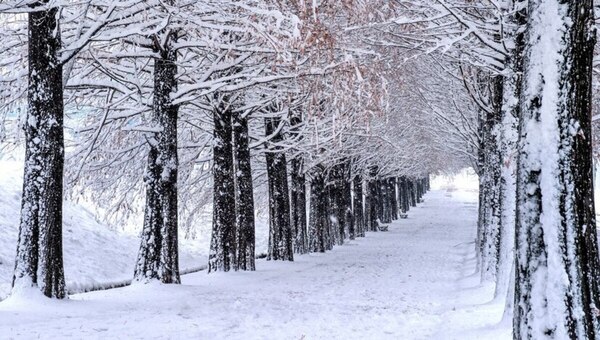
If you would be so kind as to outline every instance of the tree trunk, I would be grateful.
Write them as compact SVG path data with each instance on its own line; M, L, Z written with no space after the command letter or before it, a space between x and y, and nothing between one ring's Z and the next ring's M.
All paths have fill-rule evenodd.
M177 123L178 107L172 104L170 96L176 89L177 60L175 49L167 48L157 52L161 55L154 62L154 75L153 124L161 131L154 134L149 142L150 146L147 171L145 175L146 189L146 201L144 223L142 231L140 249L134 275L134 279L138 281L146 281L152 279L158 279L164 283L180 283L178 259L178 212L177 181L178 164L177 149ZM169 33L167 45L175 42L175 37Z
M514 301L514 284L514 258L516 191L516 148L518 136L517 125L517 120L519 116L519 99L521 95L522 69L524 37L524 30L526 22L526 8L516 7L521 4L517 2L514 6L516 16L513 20L514 26L514 43L515 47L506 63L508 72L504 82L500 148L502 162L501 167L501 174L500 191L501 197L500 206L501 218L500 241L500 249L495 294L495 299L506 299L506 306L504 315L512 315L512 308Z
M158 151L156 147L151 146L148 155L148 165L144 177L144 181L146 185L146 196L143 227L141 235L141 243L135 268L134 277L134 281L146 282L152 280L160 280L161 247L162 243L162 235L161 231L162 223L162 206L160 202L160 189L159 185L160 175L160 167L158 164Z
M313 175L310 183L311 187L310 198L309 244L310 251L315 252L326 252L326 231L329 227L329 219L327 209L327 198L325 184L325 177L322 170L319 166Z
M350 240L354 240L356 236L356 228L354 222L354 217L352 207L352 182L350 178L350 163L347 163L344 176L343 187L343 205L345 213L345 219L346 227L348 230L348 236Z
M233 132L233 141L235 185L236 229L236 249L237 253L236 260L235 269L251 271L255 271L255 229L254 206L253 188L251 164L248 131L248 118L236 112L232 116Z
M411 179L409 182L410 199L410 203L411 207L416 207L417 205L417 194L416 183L414 179Z
M368 231L378 231L378 219L377 196L377 180L372 180L368 182L367 208Z
M348 161L342 161L341 163L337 164L331 169L328 184L328 189L330 204L331 218L334 228L334 234L335 240L338 245L342 245L345 239L350 232L351 225L353 224L351 213L351 190L349 184L349 177L350 165ZM350 214L347 213L350 208Z
M363 185L362 176L358 175L354 177L353 186L353 193L354 191L353 201L354 228L358 237L365 237L365 226L363 200Z
M48 297L65 298L65 285L62 250L62 199L64 156L63 119L62 66L59 61L59 51L61 47L61 39L57 7L46 10L29 13L29 26L28 57L29 65L28 82L28 114L25 126L26 140L26 149L20 224L13 282L13 293L28 287L37 287Z
M398 213L398 198L397 183L397 179L394 177L390 178L389 177L389 182L388 187L391 203L391 218L392 220L396 220L399 218Z
M493 108L485 116L484 129L481 133L484 141L484 150L485 156L482 171L485 189L485 193L483 209L485 216L483 228L484 235L482 241L482 269L481 273L483 281L495 280L498 269L498 263L500 247L501 211L501 179L502 159L500 151L500 136L498 134L501 130L503 87L503 76L497 75L492 78L492 87L490 91Z
M519 155L517 180L516 273L514 328L514 339L596 339L600 337L598 286L600 280L597 239L593 192L591 129L591 97L593 52L595 40L593 0L568 1L564 0L529 0L528 34L525 47L523 91L519 124Z
M406 177L402 176L400 179L400 187L401 207L401 211L404 215L405 214L409 211L410 207L410 202L408 186L408 181Z
M385 216L384 216L386 212L386 194L385 187L383 184L384 181L382 179L378 179L376 182L376 189L375 187L376 193L375 197L377 204L377 216L380 222L385 223L384 221L386 220Z
M161 260L162 264L161 273L161 282L166 283L180 283L178 256L178 199L177 182L178 166L177 143L177 125L178 107L172 104L170 96L177 89L177 65L176 50L170 48L162 52L162 58L155 61L154 100L155 113L162 130L158 136L158 157L161 168L160 187L160 201L162 208L162 232ZM171 37L170 42L175 43L175 39Z
M216 93L215 98L218 103L213 112L214 130L213 163L213 216L212 233L209 257L208 272L219 271L228 271L236 266L236 250L235 215L231 213L236 209L235 202L234 173L232 143L232 114L228 95L221 98L222 94Z
M271 146L266 152L266 163L269 192L269 244L267 260L282 260L293 261L293 238L290 220L289 193L287 179L287 167L285 154L276 147ZM270 137L277 129L281 120L278 118L265 118L266 135ZM283 137L279 133L272 137L271 143L276 143L282 141Z
M290 194L291 198L291 220L294 237L294 252L301 254L306 254L309 250L306 217L306 178L303 171L303 159L301 155L296 155L291 161L290 177L291 181L291 190ZM293 115L289 120L293 127L297 126L301 124L301 118L297 115Z

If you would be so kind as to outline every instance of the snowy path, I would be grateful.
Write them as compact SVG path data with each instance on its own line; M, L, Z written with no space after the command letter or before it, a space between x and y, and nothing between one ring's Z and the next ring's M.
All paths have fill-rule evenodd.
M8 300L0 304L0 333L3 338L8 335L18 338L90 338L269 339L502 339L510 336L508 327L493 327L501 317L501 305L486 303L493 294L488 287L479 287L474 276L473 243L475 232L476 206L471 193L432 191L425 196L425 203L411 210L409 219L395 222L389 232L369 233L366 238L350 242L328 253L299 256L294 263L278 263L258 261L258 272L215 274L198 273L184 277L184 284L180 286L149 285L76 295L68 301L57 302L23 301Z

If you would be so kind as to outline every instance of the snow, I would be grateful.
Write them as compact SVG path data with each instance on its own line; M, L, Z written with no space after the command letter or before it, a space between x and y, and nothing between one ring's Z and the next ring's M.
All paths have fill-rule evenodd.
M99 222L89 210L73 202L65 201L63 219L63 245L64 261L67 289L71 291L78 290L103 283L127 281L132 278L136 258L140 243L139 237L115 232ZM9 293L13 274L17 242L21 200L23 165L22 161L0 160L0 231L0 300L4 299ZM180 262L183 269L201 266L207 263L206 249L200 244L185 240L181 242Z
M511 339L510 324L500 323L504 304L493 302L493 285L480 286L475 267L474 241L476 234L477 192L452 182L453 188L440 189L449 182L441 178L433 182L439 188L424 196L425 202L410 210L408 218L390 224L388 232L367 233L367 237L348 242L327 253L296 256L294 262L257 260L257 272L197 273L182 276L183 285L139 284L123 288L73 295L66 301L39 300L35 297L9 300L0 303L0 334L23 338L122 338L285 339Z

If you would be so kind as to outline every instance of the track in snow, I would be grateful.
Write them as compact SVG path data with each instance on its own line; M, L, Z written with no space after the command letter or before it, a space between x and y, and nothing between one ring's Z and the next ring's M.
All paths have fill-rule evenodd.
M256 272L219 273L208 275L204 272L184 276L182 286L152 284L74 295L69 301L19 300L10 299L0 304L0 334L17 338L112 338L275 339L501 339L510 337L509 325L496 326L501 317L501 303L488 303L493 292L489 286L479 286L475 271L473 247L476 218L476 193L433 191L425 195L425 202L410 211L408 219L394 222L388 232L368 233L366 238L348 242L328 253L297 256L295 263L258 260Z

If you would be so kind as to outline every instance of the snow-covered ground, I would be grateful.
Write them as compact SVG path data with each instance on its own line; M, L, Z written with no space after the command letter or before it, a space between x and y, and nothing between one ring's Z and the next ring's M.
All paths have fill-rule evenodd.
M65 272L68 290L72 290L92 286L99 283L116 282L131 279L140 242L138 238L130 234L114 232L98 221L94 214L82 206L65 200L63 219L63 245ZM20 214L23 166L23 161L16 161L0 160L0 301L9 294L14 266ZM208 247L188 240L182 241L180 261L182 269L197 267L206 264Z
M491 302L493 286L480 286L475 270L474 246L476 215L476 191L452 187L427 193L424 203L411 210L408 219L392 223L389 232L369 233L366 238L350 242L327 253L298 256L294 263L258 261L256 272L219 273L208 275L204 272L183 276L183 285L143 285L75 295L66 301L49 301L45 299L15 300L10 298L0 304L0 335L18 338L70 338L103 339L107 338L202 339L510 339L510 324L499 324L502 316L502 302Z

